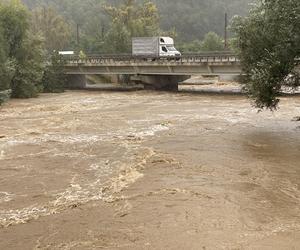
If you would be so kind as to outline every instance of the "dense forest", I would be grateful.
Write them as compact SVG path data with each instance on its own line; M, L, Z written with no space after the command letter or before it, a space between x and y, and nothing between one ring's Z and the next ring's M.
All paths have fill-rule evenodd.
M198 41L203 39L208 32L214 32L223 38L224 34L224 16L227 12L229 21L235 15L246 15L250 8L250 4L253 0L183 0L154 0L152 1L156 6L157 10L159 27L161 32L163 31L176 37L176 41L182 45L188 43L192 43L189 50L199 50L196 45ZM123 4L127 6L133 5L134 6L138 5L142 6L149 1L141 0L87 0L83 1L79 0L22 0L30 9L52 6L65 20L70 26L71 31L70 42L67 46L71 49L76 42L77 25L79 29L81 47L88 52L101 51L101 46L104 42L104 36L108 33L114 18L107 12L103 6L119 6ZM186 46L180 46L184 49Z
M250 6L250 2L253 2L253 0L181 0L155 0L159 10L161 18L161 27L167 30L174 27L180 36L181 39L186 40L202 39L207 32L212 31L220 35L223 35L224 29L224 14L227 13L230 20L234 15L240 15L244 16L248 13Z

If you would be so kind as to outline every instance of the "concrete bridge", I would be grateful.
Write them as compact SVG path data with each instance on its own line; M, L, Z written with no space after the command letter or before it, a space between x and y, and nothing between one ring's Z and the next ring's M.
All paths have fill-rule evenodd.
M134 57L130 55L109 55L105 56L95 55L90 55L85 58L73 57L68 58L65 68L66 73L72 86L76 88L80 88L85 87L85 76L90 74L95 75L129 75L133 81L141 82L156 89L178 89L178 83L189 78L192 75L241 75L240 61L235 54L227 52L223 52L221 53L213 53L191 54L184 55L179 58L162 58L158 59Z

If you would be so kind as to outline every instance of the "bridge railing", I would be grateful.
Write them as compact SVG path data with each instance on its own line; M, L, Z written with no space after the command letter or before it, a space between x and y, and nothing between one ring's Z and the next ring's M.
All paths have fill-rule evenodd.
M156 58L150 57L139 57L133 56L129 54L113 55L88 55L84 58L80 58L79 56L70 56L65 58L67 65L85 65L114 64L131 64L135 63L144 64L155 64L153 63L160 64L170 64L175 63L173 64L195 63L195 64L202 63L207 63L230 62L239 62L238 56L231 52L222 52L224 53L218 52L220 53L210 53L188 54L184 54L179 57Z

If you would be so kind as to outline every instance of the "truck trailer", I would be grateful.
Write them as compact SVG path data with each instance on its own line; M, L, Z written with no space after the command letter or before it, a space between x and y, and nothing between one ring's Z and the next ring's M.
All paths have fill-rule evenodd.
M170 37L134 37L136 38L132 38L132 54L134 57L149 58L155 59L162 58L180 58L181 54L175 47L174 44L174 40Z

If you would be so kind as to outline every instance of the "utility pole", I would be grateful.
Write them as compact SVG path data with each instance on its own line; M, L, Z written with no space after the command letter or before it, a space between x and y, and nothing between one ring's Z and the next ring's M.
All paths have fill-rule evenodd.
M228 46L227 35L228 20L228 16L226 12L225 15L225 25L224 29L225 27L224 32L224 46L225 50L226 50Z
M80 39L79 28L79 24L77 24L77 30L76 34L77 42L77 46L79 46Z

